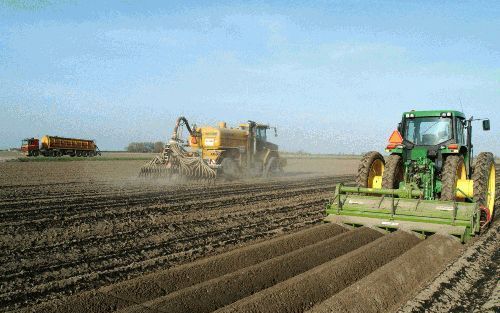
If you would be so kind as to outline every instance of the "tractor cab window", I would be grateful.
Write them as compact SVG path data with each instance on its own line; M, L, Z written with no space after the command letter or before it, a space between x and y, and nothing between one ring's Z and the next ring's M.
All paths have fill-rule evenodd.
M257 128L256 132L256 136L257 140L264 141L268 140L267 139L266 133L267 129L262 127L263 128Z
M407 119L405 127L405 139L416 145L429 146L437 145L451 139L453 134L451 118L435 117L418 117L420 118Z

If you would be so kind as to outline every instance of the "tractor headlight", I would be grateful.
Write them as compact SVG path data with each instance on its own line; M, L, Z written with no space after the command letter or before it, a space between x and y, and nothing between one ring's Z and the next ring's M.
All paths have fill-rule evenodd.
M410 117L410 114L406 114L405 117L408 118Z
M451 117L452 115L451 111L450 113L449 111L446 115L447 117Z
M410 114L410 118L415 118L415 115L414 114Z
M446 113L444 111L442 114L441 112L441 117L444 117L442 118L446 117Z

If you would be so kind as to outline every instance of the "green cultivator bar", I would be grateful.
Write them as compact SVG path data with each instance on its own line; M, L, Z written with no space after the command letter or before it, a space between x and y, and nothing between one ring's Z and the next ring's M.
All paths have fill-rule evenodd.
M364 226L375 227L389 231L404 229L419 233L425 236L437 233L444 233L458 237L462 242L466 242L480 230L480 211L478 205L474 203L447 201L423 200L423 192L419 190L403 189L381 189L354 187L349 187L339 184L336 189L334 198L327 208L327 221L354 226Z

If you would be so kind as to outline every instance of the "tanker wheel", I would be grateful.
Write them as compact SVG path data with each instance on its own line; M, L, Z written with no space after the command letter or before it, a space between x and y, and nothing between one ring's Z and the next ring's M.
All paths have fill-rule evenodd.
M75 153L77 157L81 157L82 153L81 155L81 151L76 151L76 153Z
M457 201L456 193L457 183L459 179L467 180L465 164L463 156L454 155L450 155L446 157L443 167L442 174L441 182L442 180L441 200L446 201Z
M488 152L484 152L479 154L476 160L472 177L473 181L474 199L480 206L484 208L481 212L481 219L483 223L488 222L493 218L496 192L495 188L496 188L495 166L493 154Z
M367 188L381 188L381 179L384 173L385 163L384 159L380 153L375 151L372 151L365 154L362 158L358 168L358 173L356 181L357 186Z
M389 156L385 164L385 169L383 173L382 182L382 188L391 189L399 189L399 184L403 181L404 177L403 158L399 155L395 154Z

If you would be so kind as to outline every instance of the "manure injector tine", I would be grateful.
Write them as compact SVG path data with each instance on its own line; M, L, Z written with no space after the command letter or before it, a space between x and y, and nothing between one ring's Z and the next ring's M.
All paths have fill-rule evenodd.
M214 180L217 172L206 164L200 156L189 156L182 147L175 143L170 143L162 154L157 156L147 163L141 168L140 175L142 177L171 177L174 175L178 175L182 177L193 179L199 179Z
M376 151L366 153L361 160L358 170L357 186L337 185L333 199L328 205L326 221L357 227L367 226L390 231L405 229L427 236L436 233L452 235L465 242L481 232L492 220L495 202L495 166L493 153L483 152L476 156L473 164L472 126L473 118L466 119L462 112L446 110L435 111L412 111L404 113L397 129L391 136L386 151L390 155L385 158ZM483 119L483 130L490 130L490 124L488 119Z

